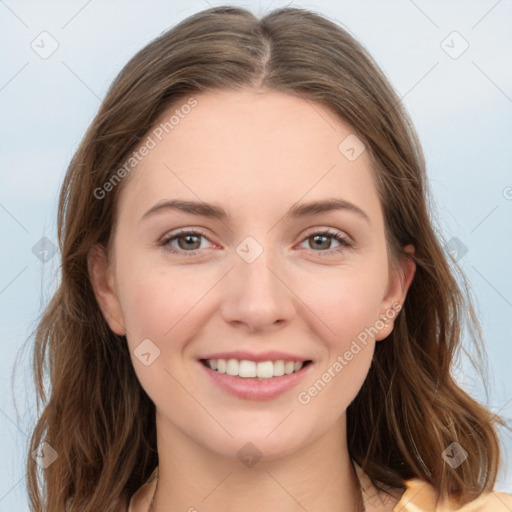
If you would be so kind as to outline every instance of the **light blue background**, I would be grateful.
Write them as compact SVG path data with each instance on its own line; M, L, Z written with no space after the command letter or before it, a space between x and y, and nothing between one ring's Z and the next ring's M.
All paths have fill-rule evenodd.
M512 326L512 236L512 163L512 1L368 1L270 2L234 2L250 9L258 15L284 5L311 8L341 23L368 48L401 96L414 121L424 149L439 227L446 240L456 236L468 250L459 262L469 279L486 340L489 360L489 397L485 397L480 377L464 360L456 373L462 385L494 411L512 422ZM0 173L0 229L2 248L0 256L1 385L4 391L0 398L0 447L3 462L0 466L0 511L29 511L25 495L24 452L34 414L34 397L30 378L30 350L25 350L17 362L15 357L36 324L37 317L55 286L58 267L58 255L43 265L31 251L43 235L56 243L56 215L58 192L66 167L113 78L133 54L156 36L192 13L224 2L189 1L184 8L181 2L81 1L36 2L0 0L0 40L2 51L0 75L1 140ZM512 492L512 433L503 429L504 463L496 489ZM43 31L48 31L60 46L47 60L39 57L29 45ZM464 53L453 60L440 45L455 30L470 44ZM11 389L11 369L17 364L15 384ZM461 47L461 41L454 40L454 51ZM13 407L13 392L18 410Z

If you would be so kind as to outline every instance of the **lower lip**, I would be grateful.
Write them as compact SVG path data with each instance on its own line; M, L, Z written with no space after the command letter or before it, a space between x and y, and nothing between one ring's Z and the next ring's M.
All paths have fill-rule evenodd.
M246 400L260 401L273 399L281 395L290 390L300 382L309 371L312 363L307 364L298 371L294 373L277 377L273 377L269 379L259 380L251 378L243 378L222 373L211 369L199 361L199 364L217 386L228 393L236 397Z

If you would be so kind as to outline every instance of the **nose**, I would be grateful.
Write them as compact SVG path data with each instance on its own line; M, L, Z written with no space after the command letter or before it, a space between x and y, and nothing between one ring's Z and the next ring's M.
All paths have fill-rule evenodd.
M287 273L274 257L269 254L271 250L265 250L258 258L250 263L241 258L235 263L235 267L225 279L221 311L225 321L232 324L241 325L249 332L262 332L270 329L281 328L289 322L296 310L293 292L287 284Z

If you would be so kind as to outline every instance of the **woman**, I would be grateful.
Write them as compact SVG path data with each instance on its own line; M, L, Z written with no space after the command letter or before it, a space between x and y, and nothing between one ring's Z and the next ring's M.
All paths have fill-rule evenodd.
M501 421L459 388L449 373L465 320L478 343L478 324L469 301L459 288L432 227L427 205L428 193L423 156L411 122L386 78L360 44L337 25L307 9L278 9L260 20L246 10L227 6L209 9L190 17L145 47L127 64L113 84L70 165L62 188L58 219L63 278L37 329L34 373L42 400L43 359L48 356L51 393L32 436L32 451L45 442L59 455L43 469L45 490L38 488L36 461L28 459L28 490L34 511L112 511L341 510L345 511L510 510L512 496L493 491L500 460L495 424Z

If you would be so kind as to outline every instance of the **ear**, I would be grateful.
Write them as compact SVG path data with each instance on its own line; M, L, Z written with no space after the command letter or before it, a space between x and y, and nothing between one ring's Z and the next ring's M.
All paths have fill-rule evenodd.
M102 245L96 243L89 251L87 256L89 277L98 303L101 310L106 321L113 332L119 335L126 335L126 330L122 314L121 306L114 286L114 281L110 269L105 249Z
M382 302L382 307L379 320L383 326L375 337L376 342L385 339L392 331L394 326L394 322L398 316L406 297L409 288L412 282L416 269L416 264L407 254L414 254L415 250L413 245L409 244L402 249L405 254L401 254L398 267L391 271L387 292Z

